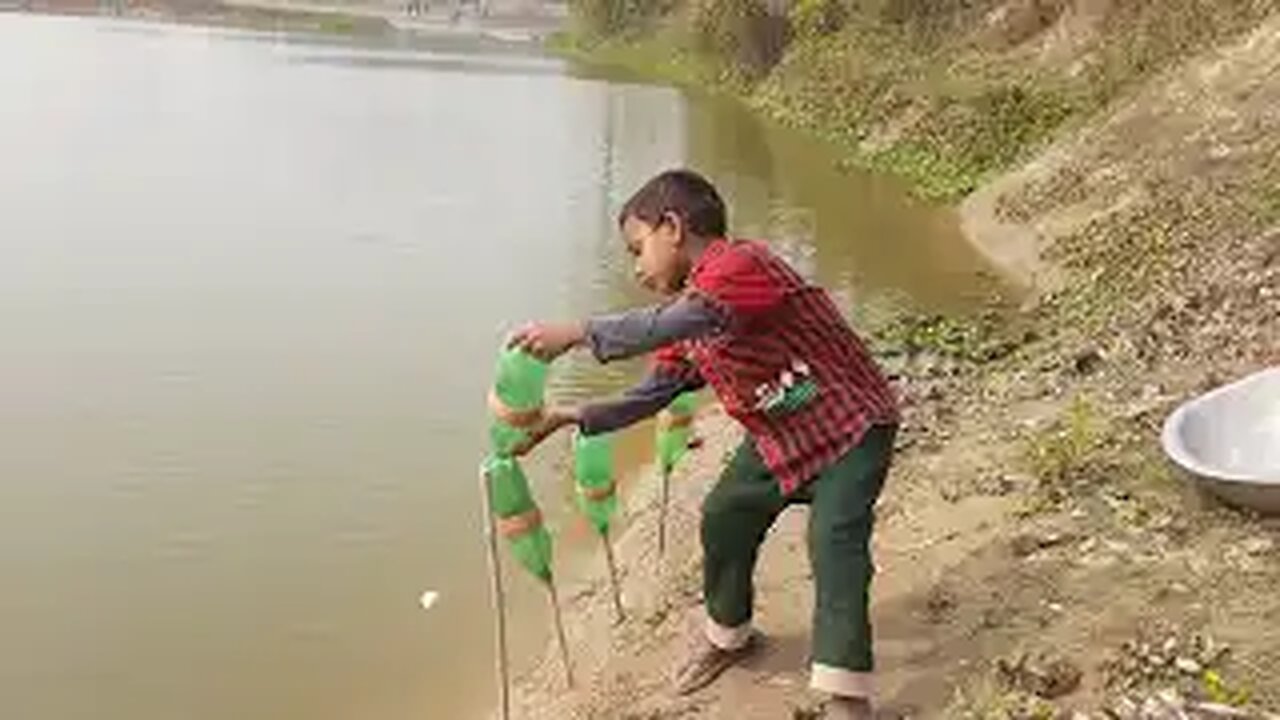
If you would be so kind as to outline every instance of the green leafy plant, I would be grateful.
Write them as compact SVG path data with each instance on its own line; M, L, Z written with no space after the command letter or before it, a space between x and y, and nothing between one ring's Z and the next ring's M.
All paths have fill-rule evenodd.
M1217 670L1208 669L1203 672L1201 679L1202 688L1207 698L1214 703L1232 706L1240 706L1247 705L1251 699L1251 694L1246 688L1235 688L1228 685Z
M1035 476L1044 484L1056 486L1072 479L1088 466L1091 459L1103 444L1106 432L1105 423L1097 409L1081 396L1077 396L1059 419L1044 431L1032 437L1026 444L1026 457Z

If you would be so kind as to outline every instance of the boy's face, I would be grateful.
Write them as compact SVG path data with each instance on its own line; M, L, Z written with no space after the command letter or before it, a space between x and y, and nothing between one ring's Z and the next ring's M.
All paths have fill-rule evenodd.
M675 295L683 289L689 269L689 262L684 253L685 235L682 218L669 212L658 224L652 225L633 216L627 216L622 226L622 233L628 250L634 258L634 273L637 279L644 287L664 295Z

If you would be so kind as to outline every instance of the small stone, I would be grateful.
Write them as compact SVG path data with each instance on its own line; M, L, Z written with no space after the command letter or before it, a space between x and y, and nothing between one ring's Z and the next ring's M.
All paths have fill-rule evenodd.
M989 496L1006 496L1012 494L1017 488L1018 484L1018 480L1011 476L1003 473L996 473L985 476L978 484L978 491L983 494Z
M1023 655L1014 660L1000 659L996 665L997 672L1006 684L1045 699L1050 700L1071 694L1079 687L1083 676L1082 671L1069 660L1042 655L1033 657Z
M1101 353L1097 349L1089 348L1078 353L1073 357L1071 365L1073 371L1076 375L1085 376L1092 374L1102 365L1104 359Z
M1257 556L1267 554L1271 552L1275 549L1275 543L1271 538L1265 537L1256 537L1248 540L1243 543L1241 547L1246 554L1253 556Z
M1175 660L1175 666L1182 672L1191 676L1199 676L1202 671L1202 666L1194 660L1184 657L1180 657Z
M1192 706L1192 708L1198 716L1207 716L1211 718L1236 719L1243 719L1253 717L1250 713L1240 709L1217 703L1199 703ZM1276 716L1267 716L1273 718Z
M1040 549L1038 538L1030 534L1021 534L1014 537L1010 542L1010 546L1014 556L1022 558L1028 557Z
M665 607L657 610L645 616L644 619L645 624L651 628L655 628L662 624L667 619L668 611Z
M1140 708L1134 700L1126 697L1121 699L1112 706L1111 713L1119 720L1133 720L1139 716Z
M792 712L792 720L820 720L824 716L825 712L820 706L816 708L795 708Z
M949 589L941 585L937 585L930 589L926 602L926 613L928 621L935 624L946 622L950 617L958 604L957 598Z
M1121 541L1104 540L1106 546L1109 551L1117 555L1125 555L1129 553L1131 549L1130 545Z
M1014 537L1011 542L1011 548L1016 557L1027 557L1039 551L1062 545L1074 539L1070 534L1054 530L1042 533L1023 533Z
M765 682L767 685L780 688L790 688L796 686L796 681L792 678L782 674L776 674L767 678Z
M1217 664L1224 659L1226 655L1230 652L1230 645L1216 641L1211 636L1207 636L1202 639L1201 648L1198 659L1202 665L1210 666Z

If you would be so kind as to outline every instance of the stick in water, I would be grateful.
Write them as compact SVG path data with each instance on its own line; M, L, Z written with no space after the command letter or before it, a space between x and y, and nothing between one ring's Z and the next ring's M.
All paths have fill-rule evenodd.
M510 714L508 663L505 618L505 599L498 556L498 543L495 531L489 489L489 481L487 473L482 468L480 472L480 487L483 506L484 532L487 543L487 551L495 625L496 647L496 672L499 684L500 716L501 720L509 720Z
M621 590L617 574L617 567L608 533L607 530L600 535L604 548L613 598L616 620L621 623L625 618L625 613L621 597Z
M560 607L555 587L554 581L548 581L546 585L549 593L562 664L564 669L567 687L572 690L575 685L568 652L567 642L562 620Z

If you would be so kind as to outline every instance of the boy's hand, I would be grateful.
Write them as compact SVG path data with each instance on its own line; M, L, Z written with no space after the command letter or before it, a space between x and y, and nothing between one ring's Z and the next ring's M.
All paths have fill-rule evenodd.
M586 338L586 331L584 323L551 324L545 323L531 323L517 330L510 338L507 344L508 348L519 348L545 361L550 362L571 349L584 343Z
M526 429L526 439L512 448L512 453L517 456L525 455L535 448L548 437L564 427L577 424L580 420L580 413L574 408L558 407L560 408L551 408L544 412L542 420L535 425Z

